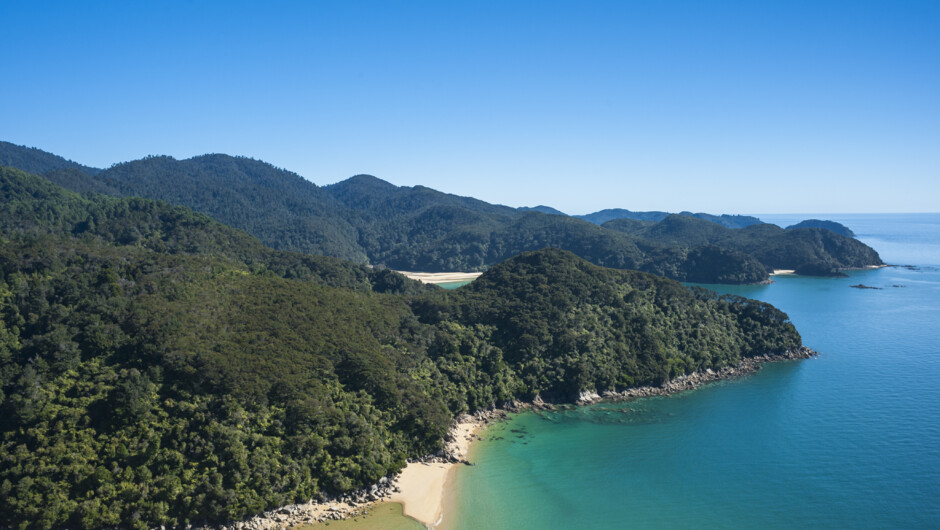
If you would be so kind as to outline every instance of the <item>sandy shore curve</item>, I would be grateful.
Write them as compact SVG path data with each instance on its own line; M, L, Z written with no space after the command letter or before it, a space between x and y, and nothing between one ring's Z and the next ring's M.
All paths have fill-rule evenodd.
M410 462L394 482L400 491L394 493L386 500L403 504L403 514L431 527L438 525L442 518L446 485L453 477L455 467L464 464L448 462ZM471 444L475 438L478 430L484 425L485 421L469 416L465 416L459 420L450 433L451 441L446 444L445 454L451 455L458 461L465 461Z

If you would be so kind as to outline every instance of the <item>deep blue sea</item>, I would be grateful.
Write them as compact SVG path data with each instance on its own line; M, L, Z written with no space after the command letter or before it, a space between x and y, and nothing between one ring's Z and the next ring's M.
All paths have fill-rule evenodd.
M621 403L604 403L561 412L520 414L486 431L470 454L476 465L457 469L455 498L445 510L443 526L462 529L520 528L940 528L940 214L898 215L804 215L759 217L786 226L806 218L832 219L848 225L888 263L910 266L851 272L851 278L831 279L780 276L769 286L709 287L770 302L788 313L807 344L821 353L820 358L766 365L759 373L737 380L720 382L680 395ZM849 288L858 282L881 289Z

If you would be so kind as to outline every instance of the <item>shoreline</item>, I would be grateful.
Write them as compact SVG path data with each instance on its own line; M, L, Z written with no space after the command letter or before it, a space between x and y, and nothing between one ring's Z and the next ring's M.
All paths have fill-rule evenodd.
M884 264L879 265L870 265L858 267L846 267L838 269L840 271L857 271L876 270L882 268L890 267L895 265ZM770 276L787 275L804 276L797 273L795 269L774 269L767 274Z
M443 521L445 502L452 495L457 465L474 465L466 460L472 443L480 439L479 430L494 422L502 421L511 413L580 406L605 401L626 401L648 397L673 395L721 380L730 380L756 373L764 363L817 357L819 353L805 346L779 354L767 354L746 358L736 365L683 375L658 386L635 387L619 391L606 391L600 394L594 391L582 391L575 401L545 402L538 394L530 403L512 402L501 407L464 415L455 420L445 439L445 447L438 453L417 459L410 459L401 473L390 479L384 476L377 484L332 499L289 505L273 509L247 520L214 527L235 530L269 530L290 528L350 518L365 514L378 502L395 502L403 505L403 515L415 520L429 528L434 528Z
M423 524L430 529L440 524L443 518L445 502L448 493L453 487L453 480L458 465L474 465L466 460L473 441L479 439L479 431L492 422L506 418L506 411L502 409L494 409L463 416L457 420L445 438L445 449L438 454L418 460L410 461L394 481L397 491L386 500L403 504L403 514Z
M576 405L583 405L605 400L616 401L622 401L655 396L666 396L692 390L709 383L724 380L731 380L758 372L764 363L794 360L799 360L818 357L819 353L807 347L803 346L795 351L788 351L781 354L766 354L742 359L737 365L724 367L717 370L708 369L703 372L696 372L678 377L656 387L650 386L631 388L619 392L613 391L606 391L600 395L596 393L582 393L580 398L576 401Z

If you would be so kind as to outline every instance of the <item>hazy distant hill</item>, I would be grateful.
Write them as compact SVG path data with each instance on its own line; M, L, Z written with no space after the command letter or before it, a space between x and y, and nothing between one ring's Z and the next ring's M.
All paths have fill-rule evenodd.
M657 222L668 216L668 212L658 212L654 211L646 212L634 212L624 209L614 208L616 209L605 209L590 214L574 216L592 223L600 225L611 220L624 218L642 221L650 221Z
M655 211L638 212L622 209L606 209L591 214L576 216L592 223L601 225L611 220L620 219L627 219L658 222L672 214L667 212ZM684 211L677 214L712 222L728 228L743 228L750 225L762 223L758 218L750 216L725 214L715 215L704 213L695 213Z
M542 205L531 207L522 207L516 208L520 211L536 211L542 213L556 215L568 215L563 212L554 208L548 206Z
M855 237L854 232L846 226L837 222L828 220L808 219L793 225L786 227L787 230L803 228L823 228L847 237Z

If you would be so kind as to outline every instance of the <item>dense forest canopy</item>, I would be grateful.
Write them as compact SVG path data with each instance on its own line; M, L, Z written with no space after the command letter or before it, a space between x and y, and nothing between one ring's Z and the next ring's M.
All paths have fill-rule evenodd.
M623 209L605 210L588 216L572 217L545 206L517 209L449 194L421 186L400 187L367 175L357 175L345 181L321 188L295 174L257 160L223 155L206 155L185 160L156 156L116 165L100 172L36 150L1 144L0 156L22 169L38 171L57 184L74 191L157 199L192 209L251 234L271 248L335 257L402 270L441 271L482 271L517 253L551 246L569 250L597 265L648 271L682 281L718 283L753 283L768 280L768 268L800 268L802 272L828 274L840 268L881 264L878 255L857 241L823 236L780 238L773 234L755 244L740 244L733 238L703 239L694 245L655 230L626 229L624 223L667 222L673 217L665 212L631 212ZM681 212L680 217L734 230L764 226L754 217ZM781 260L795 251L798 258ZM759 229L750 238L762 237Z
M597 267L566 251L549 249L525 253L495 265L470 286L452 292L420 285L389 271L373 271L353 263L264 248L256 239L184 208L139 198L118 198L68 192L37 176L0 168L0 527L47 528L140 528L237 519L280 505L364 486L401 469L406 459L435 451L455 415L538 395L567 401L585 390L601 391L662 382L692 371L725 366L757 354L781 352L801 347L800 337L784 313L765 303L688 289L674 281L646 273Z

